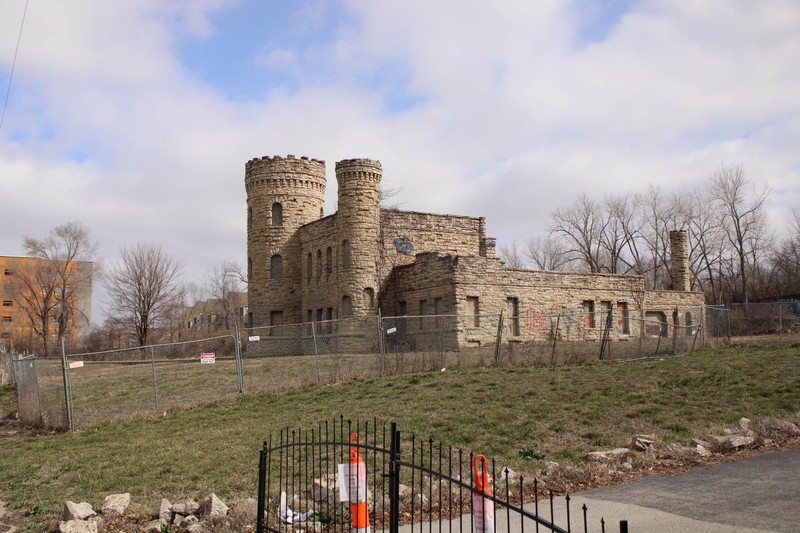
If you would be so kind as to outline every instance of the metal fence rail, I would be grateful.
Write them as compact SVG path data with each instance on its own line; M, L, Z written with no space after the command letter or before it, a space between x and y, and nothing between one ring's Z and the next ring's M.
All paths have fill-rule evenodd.
M429 440L411 438L403 442L395 423L355 423L339 418L310 430L285 429L265 441L259 458L257 532L281 533L311 528L334 532L360 531L367 528L397 532L401 526L412 533L438 530L483 532L544 531L563 533L571 531L606 531L603 517L591 517L585 505L578 509L571 508L569 495L564 498L560 513L556 511L555 494L536 478L530 481L506 468L498 468L493 460Z

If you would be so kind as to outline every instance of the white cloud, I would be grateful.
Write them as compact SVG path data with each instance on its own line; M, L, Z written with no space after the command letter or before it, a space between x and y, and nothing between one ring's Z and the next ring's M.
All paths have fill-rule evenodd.
M80 219L94 230L105 257L115 257L119 245L143 241L158 242L186 264L186 277L199 280L222 260L245 261L244 163L261 155L305 155L328 161L328 212L335 204L334 162L351 156L381 159L386 181L402 190L398 198L406 209L486 216L490 232L502 242L540 234L551 212L583 192L593 195L643 189L654 183L685 189L700 183L723 162L742 162L752 177L769 179L776 214L799 201L800 89L800 4L793 1L676 3L668 0L648 0L633 4L597 43L582 39L576 4L569 1L421 2L346 1L342 8L323 1L300 3L286 23L298 25L292 41L274 42L271 35L241 54L295 79L294 84L264 85L261 98L234 102L218 87L203 84L181 61L180 49L187 41L217 35L214 14L238 5L222 1L97 3L32 1L23 36L6 123L0 133L0 175L3 203L0 253L18 253L23 235L39 236L66 220ZM0 74L9 71L23 7L22 1L0 4ZM259 26L242 2L243 24Z

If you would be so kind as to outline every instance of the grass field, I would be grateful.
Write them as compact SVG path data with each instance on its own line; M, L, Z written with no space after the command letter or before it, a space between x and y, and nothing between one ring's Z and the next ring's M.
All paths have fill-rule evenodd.
M734 425L742 415L755 420L765 416L788 417L800 411L800 347L705 350L686 357L626 363L597 363L573 366L501 368L471 368L380 378L359 378L337 385L310 386L293 392L256 396L170 413L166 417L131 420L72 433L3 437L0 455L0 492L25 518L28 530L55 517L66 499L100 504L105 494L129 491L135 502L155 508L161 498L202 497L213 491L225 498L247 497L255 494L258 450L269 433L284 427L310 428L330 418L396 420L401 431L495 457L499 462L527 474L540 470L546 460L577 465L586 453L596 449L627 445L634 433L656 433L659 443L687 443L691 438ZM15 409L13 391L7 387L0 390L0 417L11 418Z

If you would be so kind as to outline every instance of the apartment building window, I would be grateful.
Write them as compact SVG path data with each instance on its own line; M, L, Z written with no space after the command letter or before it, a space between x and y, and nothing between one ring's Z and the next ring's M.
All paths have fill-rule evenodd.
M595 304L593 300L584 300L582 303L582 308L584 315L584 323L586 328L595 328Z
M480 320L479 297L467 297L466 301L467 305L467 310L468 316L467 321L468 327L478 328L480 325Z
M346 271L350 269L350 259L351 253L350 244L348 240L344 240L342 243L342 270Z
M271 279L281 279L283 272L283 261L281 256L276 254L272 256L271 261Z
M12 270L8 269L4 269L4 275L9 276L13 276L14 274L14 272Z
M274 203L272 206L272 226L282 226L283 219L282 212L282 205L279 203Z
M3 316L2 318L2 322L5 323L11 323L12 321L12 317L10 316Z
M516 336L520 336L519 315L519 302L518 298L514 297L507 297L507 309L510 319L509 325L511 330L511 335Z
M9 307L13 306L13 302L10 300L3 300L2 305L4 307Z

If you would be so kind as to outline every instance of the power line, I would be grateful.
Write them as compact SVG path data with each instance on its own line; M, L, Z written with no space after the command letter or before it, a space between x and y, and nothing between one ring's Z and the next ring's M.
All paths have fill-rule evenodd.
M2 129L7 108L15 66L21 40L29 0L26 0L25 6L21 23L17 42L8 83L7 91L3 107L2 114L0 117L0 129Z

